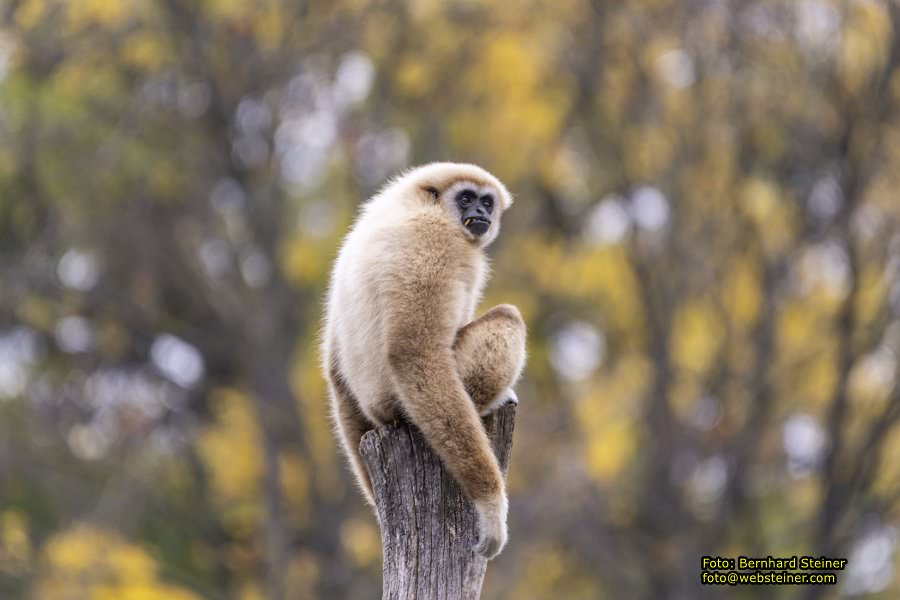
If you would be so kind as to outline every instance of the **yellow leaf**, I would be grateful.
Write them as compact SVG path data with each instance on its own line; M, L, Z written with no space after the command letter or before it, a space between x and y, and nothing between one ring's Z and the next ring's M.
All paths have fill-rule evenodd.
M296 237L290 240L282 246L281 255L281 263L287 277L295 284L309 286L318 285L326 276L328 264L323 253L323 244L312 239Z
M47 0L26 0L19 5L15 12L14 17L16 25L23 30L28 30L36 26L42 19L46 13L47 4Z
M291 519L298 528L308 525L309 515L309 469L305 461L297 455L284 453L280 456L279 461L282 487L287 503L287 509Z
M618 419L607 423L597 431L588 442L588 470L592 476L604 482L609 482L619 474L623 468L634 455L636 447L636 431L632 423L625 419Z
M93 24L109 27L115 27L123 24L129 16L133 3L122 0L73 0L67 3L67 14L69 25L77 31Z
M254 4L245 2L241 0L206 0L205 7L211 17L226 20L234 21L246 19L251 14L254 9Z
M428 67L424 61L411 57L405 57L401 62L395 74L400 91L411 97L416 98L425 94L429 90L431 78L430 80Z
M722 301L734 325L741 329L746 329L756 321L761 303L761 275L759 263L751 257L745 256L734 260L731 267L727 272L722 287Z
M633 126L626 129L623 139L623 148L625 167L628 174L633 180L651 180L659 176L670 163L674 149L674 140L663 128L658 126Z
M120 57L126 64L149 71L153 71L161 67L170 57L169 47L158 37L145 32L139 32L131 35L125 40L120 49Z
M704 301L695 301L682 306L676 311L672 335L672 351L676 365L699 374L704 373L712 364L724 340L724 326L711 303Z
M768 255L776 254L782 251L792 239L793 217L788 204L782 196L782 192L774 181L765 178L751 177L744 181L739 188L739 203L755 225Z
M359 519L351 519L344 522L340 534L342 543L357 565L364 566L375 563L381 555L381 549L380 534L374 522L370 519L363 520Z
M78 524L57 534L48 541L42 550L41 568L36 586L36 597L41 598L90 598L96 600L200 600L197 596L186 590L165 583L158 579L158 565L149 553L139 546L129 542L117 534L89 524Z
M18 574L26 569L31 559L31 545L28 532L28 524L25 514L19 510L10 508L0 513L0 573Z
M259 496L263 467L261 434L250 398L235 389L221 388L212 393L212 409L216 419L201 431L198 441L199 453L210 476L215 502L223 508L225 521L233 535L240 537L252 535L262 514Z
M888 54L887 49L891 35L891 19L884 6L877 2L856 2L852 4L840 37L841 42L837 62L839 78L846 90L852 93L859 93L876 70L882 68Z

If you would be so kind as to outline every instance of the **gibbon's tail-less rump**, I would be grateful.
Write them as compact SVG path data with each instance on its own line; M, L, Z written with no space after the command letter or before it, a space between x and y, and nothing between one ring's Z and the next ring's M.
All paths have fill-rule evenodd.
M517 401L512 389L525 363L525 326L519 311L512 305L499 305L472 320L489 272L484 249L499 233L502 214L512 205L512 198L502 183L484 169L468 164L434 163L408 171L393 180L365 204L343 244L333 269L326 310L323 350L324 369L329 386L335 429L364 496L374 506L371 485L359 454L360 439L366 431L405 415L417 426L478 510L480 533L476 551L491 559L506 543L507 500L503 478L479 417L508 401Z

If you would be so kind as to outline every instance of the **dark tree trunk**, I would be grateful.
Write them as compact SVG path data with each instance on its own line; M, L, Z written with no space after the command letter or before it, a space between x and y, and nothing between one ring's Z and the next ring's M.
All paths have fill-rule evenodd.
M414 426L402 423L379 428L364 435L361 442L362 457L372 481L381 528L383 551L383 600L478 600L488 562L472 550L478 538L477 517L473 504L463 496L460 488ZM516 406L509 405L482 419L505 476L507 470L515 419Z

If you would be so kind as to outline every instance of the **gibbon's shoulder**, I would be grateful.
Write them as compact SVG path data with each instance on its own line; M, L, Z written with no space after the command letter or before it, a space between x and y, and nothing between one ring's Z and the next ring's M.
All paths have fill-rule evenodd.
M423 210L409 215L395 223L384 227L382 233L386 241L392 246L399 249L405 260L412 259L425 262L466 261L477 252L477 248L468 243L456 224L452 223L439 208L432 210Z
M354 259L369 267L381 282L416 282L417 286L457 279L469 272L480 259L480 251L466 240L439 211L422 211L399 219L392 223L384 223L356 249Z

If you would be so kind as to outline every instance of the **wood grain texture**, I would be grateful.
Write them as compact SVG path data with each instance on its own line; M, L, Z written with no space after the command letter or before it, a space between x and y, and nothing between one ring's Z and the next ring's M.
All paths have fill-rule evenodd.
M381 529L383 552L383 600L475 600L480 597L487 561L472 550L477 540L477 517L474 507L414 426L402 422L373 430L363 436L360 447L362 458L372 482ZM515 421L516 405L508 405L482 419L505 478L507 471Z

